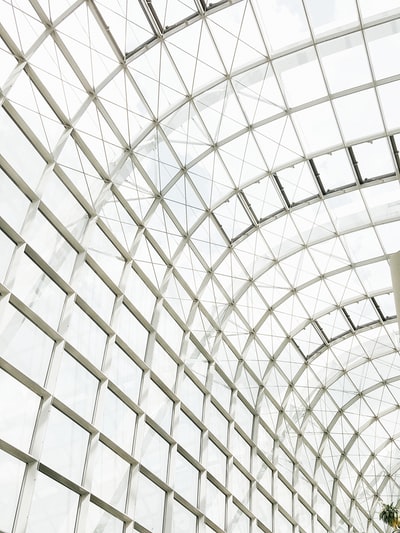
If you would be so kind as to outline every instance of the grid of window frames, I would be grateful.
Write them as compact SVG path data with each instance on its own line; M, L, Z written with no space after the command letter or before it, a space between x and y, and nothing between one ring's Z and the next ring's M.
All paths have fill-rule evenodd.
M143 0L91 1L0 0L0 56L0 531L7 533L123 533L137 531L143 533L311 533L380 531L375 515L380 495L398 493L399 484L393 476L400 454L397 443L381 429L398 423L395 312L388 277L388 261L399 226L399 114L394 105L400 77L398 65L386 59L399 44L399 9L396 1L335 0L335 10L323 12L312 0L265 4L257 0L212 3L204 0L148 2ZM338 71L343 64L356 65L345 77ZM368 122L359 120L368 108Z

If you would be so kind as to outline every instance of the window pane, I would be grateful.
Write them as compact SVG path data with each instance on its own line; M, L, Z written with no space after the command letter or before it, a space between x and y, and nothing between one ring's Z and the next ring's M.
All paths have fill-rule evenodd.
M79 495L70 490L39 472L38 472L35 486L35 490L33 499L29 514L28 521L27 533L70 533L74 531Z
M41 398L4 371L0 370L0 438L22 450L28 453L30 446L34 427Z
M169 443L167 442L149 426L145 424L142 443L141 454L141 463L164 481L166 481L168 469L169 453Z
M0 319L0 343L1 355L13 365L34 380L43 385L47 374L48 367L54 344L53 340L27 318L11 305L8 304Z
M102 418L99 422L101 431L116 443L130 453L132 450L133 439L135 431L136 419L137 414L125 404L112 392L108 388L104 392L102 412Z
M212 520L220 527L224 530L225 522L225 515L226 497L214 484L207 480L206 489L206 505L205 514Z
M92 374L82 365L75 360L70 354L64 352L62 358L55 390L55 395L66 404L87 420L91 422L98 385L98 379Z
M5 284L5 280L15 248L15 243L9 238L6 235L3 231L0 231L0 244L2 252L0 259L0 282ZM1 175L0 178L1 181Z
M154 533L163 533L163 524L165 497L164 491L158 487L146 477L142 474L139 474L135 510L136 508L135 517L136 521Z
M0 507L1 511L0 516L0 530L6 532L11 531L14 519L14 514L16 510L25 468L25 463L0 450Z
M179 419L174 429L174 436L178 443L187 451L194 457L198 460L200 453L200 444L201 432L200 428L196 425L180 410Z
M197 521L196 516L194 515L187 509L175 500L174 499L173 506L173 529L174 533L196 533L197 531L196 527Z
M93 319L87 314L76 304L74 304L68 319L65 335L66 340L72 344L83 355L98 368L101 368L105 348L107 339L107 335Z
M91 491L98 496L119 510L124 511L127 494L127 490L130 465L109 448L99 441L94 450L91 451L90 466L92 473Z
M138 403L142 376L143 371L118 345L114 344L112 348L112 353L109 371L108 372L110 379L114 381L117 386L134 402Z
M42 270L29 258L24 254L20 259L16 269L13 291L24 303L34 311L50 325L57 330L66 295L50 278L46 273Z
M191 503L195 508L197 505L197 498L198 492L199 474L198 470L185 459L182 455L178 453L175 458L175 466L174 481L173 485L175 490Z
M122 533L124 524L121 520L119 520L104 510L90 502L87 516L85 525L83 530L88 533Z
M146 410L148 413L165 431L170 432L173 408L173 402L151 379L149 382L149 390L146 405Z
M52 407L47 425L47 430L44 440L41 461L48 466L61 474L79 484L81 483L89 438L89 433L58 410Z

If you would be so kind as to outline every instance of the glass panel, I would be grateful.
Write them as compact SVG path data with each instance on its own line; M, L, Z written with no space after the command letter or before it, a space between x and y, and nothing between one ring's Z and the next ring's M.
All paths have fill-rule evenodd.
M359 169L361 173L362 179L367 180L373 178L395 173L395 169L391 151L386 138L382 139L378 139L372 142L360 144L353 147L353 150L357 160Z
M128 271L124 289L124 294L135 306L148 321L151 322L155 306L157 299L138 273L136 273L133 269L129 269Z
M207 421L207 425L209 429L223 444L227 445L228 425L228 421L220 411L212 403L208 406Z
M339 145L341 142L341 138L335 117L332 111L332 106L328 103L322 103L295 113L292 116L296 128L301 142L307 154L312 154L322 150Z
M214 398L219 402L226 411L230 411L232 393L230 385L229 385L218 371L214 370L211 375L212 375L212 379L209 380L209 388L210 388ZM234 362L236 360L236 356L230 351L226 344L222 345Z
M217 524L220 528L224 529L225 523L225 514L226 496L211 482L207 479L206 490L206 515Z
M101 368L103 357L108 336L98 325L95 321L88 316L77 304L74 304L69 316L65 336L66 340L72 344L77 349L91 362L99 368Z
M48 367L54 344L54 341L15 308L8 304L2 311L0 322L0 344L1 356L27 375L34 380L43 385L46 378Z
M96 495L121 511L125 511L125 506L130 467L131 465L121 458L114 452L99 441L90 454L90 462L89 467L92 471L91 491Z
M360 327L364 326L369 323L375 322L379 319L375 308L369 300L365 298L365 300L352 304L346 306L345 308L349 315L355 327Z
M371 72L366 51L362 34L358 32L346 36L319 44L317 48L331 93L333 93L364 84L372 81Z
M368 217L363 200L362 196L359 191L354 191L326 199L326 204L330 212L332 220L336 228L341 231L351 230L364 224L368 224ZM334 241L330 244L332 245L333 257L338 256L337 265L344 266L346 263L345 255L341 252L340 247L337 242ZM327 243L325 246L326 251L330 249Z
M214 211L218 221L230 240L251 226L251 221L237 196L235 196L223 204Z
M377 136L383 133L383 124L375 93L373 90L366 90L350 95L335 99L333 104L338 117L338 121L345 140L349 142L357 139L361 139L370 136ZM368 109L368 114L365 113L365 109Z
M148 336L148 331L130 310L126 305L122 305L118 310L118 314L114 316L113 325L117 333L140 358L144 360Z
M150 27L149 23L141 6L135 2L128 2L124 5L124 9L118 4L118 9L104 1L98 1L99 9L107 21L110 28L111 33L123 52L128 52L133 50L138 46L153 37L153 32Z
M13 227L16 231L20 231L23 225L30 203L29 199L25 196L4 172L1 168L0 170L0 206L3 219Z
M347 29L354 26L359 22L356 0L334 0L327 5L322 5L319 0L305 0L305 5L314 35L319 36L327 35L335 31Z
M52 212L77 239L81 239L88 217L86 212L81 205L61 181L56 174L52 173L47 176L46 185L43 190L42 201L49 207Z
M137 231L137 226L129 212L125 208L117 196L111 193L110 190L107 199L102 202L100 214L101 218L114 237L125 250L130 250L134 241Z
M62 401L85 419L91 422L99 380L92 374L82 365L78 362L68 353L64 352L62 358L54 394Z
M163 525L165 498L165 494L163 490L157 486L141 473L139 475L136 498L135 513L135 520L149 530L155 533L162 533L163 529Z
M269 467L259 455L255 456L252 469L254 477L261 483L264 489L271 493L272 491L272 471L270 467ZM266 456L271 456L273 451L273 444L267 448L263 447L262 450Z
M73 285L79 295L107 322L109 322L112 314L115 297L115 295L87 263L83 263L74 278Z
M58 410L52 407L47 425L47 430L44 440L41 461L48 466L61 474L79 484L81 484L81 482L89 438L88 432L64 415Z
M238 425L244 430L246 434L250 436L252 435L253 421L253 414L241 400L238 397L236 401L235 412L235 419ZM243 368L243 373L245 378L244 383L237 381L245 391L246 384L250 389L254 387L257 388L256 382L251 382L250 377Z
M141 445L141 463L160 478L164 481L166 481L169 464L168 460L169 450L169 443L164 440L157 432L147 424L144 425L143 437Z
M228 72L235 70L244 65L253 64L262 57L265 57L265 45L261 37L258 23L250 6L236 4L231 9L210 14L208 18L210 28L217 45L220 54Z
M215 79L220 77L223 70L223 66L215 45L204 21L193 28L185 28L180 31L168 36L166 43L181 76L191 94L195 93L201 88L208 85Z
M255 123L260 116L267 118L279 114L285 107L285 106L271 63L265 62L263 64L250 68L244 72L237 75L232 79L237 95L250 124Z
M309 101L314 100L326 95L327 91L314 48L302 49L302 52L288 55L272 62L286 97L287 102L289 107L294 107Z
M400 221L396 222L385 224L383 224L377 227L377 233L382 243L382 246L386 253L389 254L396 253L399 249L398 243L393 240L393 235L397 234L400 228Z
M152 381L149 381L148 398L146 404L148 414L166 431L169 433L171 425L173 408L174 404L172 400Z
M0 110L0 143L2 147L2 155L13 168L32 189L35 189L45 168L45 162L9 116L2 107ZM18 206L14 203L13 207L19 211L23 209L24 205ZM22 149L25 157L19 157ZM25 93L23 98L27 99ZM1 175L5 177L1 170ZM4 198L3 193L0 197ZM2 177L1 182L4 182Z
M179 390L179 396L181 400L186 406L190 408L193 413L201 420L202 418L204 395L203 393L185 373L184 373L181 380L181 384Z
M160 310L160 316L157 329L157 333L171 346L175 353L179 354L181 346L183 331L176 321L172 317L163 306Z
M287 486L279 478L276 480L276 484L274 493L281 506L290 514L292 513L293 499L293 494Z
M266 4L260 0L258 0L254 3L256 8L256 12L262 26L262 29L266 37L268 46L271 51L275 52L296 44L305 42L311 39L309 28L302 3L298 0L293 1L288 4L283 4L276 0Z
M210 438L207 445L207 468L221 483L225 484L226 482L227 456L219 449Z
M283 209L283 203L276 189L275 181L271 177L267 177L262 180L245 188L244 191L245 195L258 219L263 219Z
M355 184L355 179L352 166L347 153L345 150L337 150L337 151L314 158L314 162L316 166L319 176L326 191L329 191L345 185Z
M156 11L159 18L164 28L165 27L171 26L181 20L192 15L197 11L194 4L188 1L184 2L180 0L158 0L155 6Z
M112 355L108 372L109 377L111 378L132 401L138 403L143 370L117 345L115 343L112 348Z
M231 523L234 530L239 533L250 533L250 518L243 513L239 508L233 505L233 515Z
M107 74L115 68L116 59L110 47L110 44L99 27L97 20L87 6L81 4L70 16L63 19L57 28L66 46L70 48L70 53L75 55L79 67L94 88Z
M400 87L400 81L395 81L397 82L388 83L377 88L378 95L381 105L385 124L388 131L396 130L400 121L400 112L398 108L395 104L397 95Z
M35 485L35 489L28 519L27 533L68 533L74 531L79 495L73 492L62 485L49 478L38 471Z
M287 169L284 169L278 172L277 175L281 184L290 203L293 204L317 195L318 191L310 169L307 164L299 164Z
M165 384L172 390L174 390L177 371L178 365L174 360L162 346L157 342L155 342L152 355L151 365L152 371L156 373L158 377L162 379Z
M376 236L375 232L371 229L365 229L344 236L343 241L345 246L348 250L352 261L361 261L370 259L373 257L381 256L383 252L382 248Z
M293 525L281 512L277 512L275 515L275 519L274 526L278 528L281 533L293 533Z
M174 533L197 533L196 523L197 525L197 517L175 500L174 499L173 506L173 529Z
M115 284L119 284L124 266L124 259L115 246L111 242L101 229L96 224L92 229L90 236L90 242L87 243L87 248L89 253L112 280Z
M199 461L200 453L200 446L201 432L200 428L193 423L181 410L180 412L179 419L174 428L174 436L178 443L188 452Z
M25 463L0 450L0 506L1 510L0 519L0 527L1 531L8 532L12 530L14 519L14 514L16 510L24 473L25 469Z
M387 295L382 295L375 297L375 301L376 301L385 319L387 319L390 317L394 317L396 314L394 299L391 295L385 294Z
M240 502L249 507L250 497L250 481L234 464L231 473L231 490L234 496L238 498Z
M40 212L36 212L33 220L30 220L29 225L25 226L22 234L25 239L56 272L64 279L69 281L77 255L77 253L62 236Z
M84 527L84 531L88 533L97 533L101 531L101 533L122 533L124 525L124 523L113 516L104 510L90 502L89 505L88 513ZM81 520L83 521L83 517Z
M297 502L297 511L295 516L297 521L302 528L306 531L308 531L312 529L312 515L308 509L300 502Z
M35 263L24 254L20 259L15 274L14 286L13 290L16 295L23 300L25 304L33 310L39 315L53 328L57 329L64 303L66 295Z
M174 490L180 494L194 506L197 507L198 492L199 474L198 470L185 459L181 454L177 453L175 460L174 483L173 481Z
M365 35L371 59L374 75L376 79L386 78L399 72L400 62L399 57L392 57L392 51L398 47L400 43L400 38L399 34L400 24L400 20L395 20L390 22L372 27L365 30Z
M135 432L136 422L137 415L114 394L107 388L103 394L102 403L101 420L98 421L101 431L107 436L129 453L132 451L133 440Z
M25 452L29 452L33 431L35 424L40 402L40 397L19 382L4 371L0 370L0 438L22 450Z
M373 0L360 0L359 3L362 16L366 19L378 15L380 16L385 15L395 14L399 12L399 6L396 0L384 0L377 5Z
M232 437L230 443L230 449L234 456L240 463L242 465L250 471L250 466L251 448L247 441L240 435L238 431L234 430L232 433Z
M34 134L45 148L51 151L55 146L63 131L63 127L59 122L54 112L35 85L25 73L17 77L8 93L8 97L19 114L21 118L29 124L30 129L33 133L28 136L32 138ZM33 149L27 149L33 164L38 163L38 154L36 154L36 158L32 156Z
M255 493L253 501L253 511L257 518L267 527L272 531L273 507L272 502L268 500L264 494L260 491L258 489Z
M8 271L15 247L15 243L11 240L0 230L0 244L2 252L0 259L0 282L5 284L5 280L7 272Z

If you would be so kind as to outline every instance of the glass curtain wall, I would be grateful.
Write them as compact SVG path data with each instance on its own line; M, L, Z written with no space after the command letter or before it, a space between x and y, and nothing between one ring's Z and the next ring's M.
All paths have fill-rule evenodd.
M0 532L14 533L381 533L380 504L398 500L400 489L399 335L389 266L390 256L400 248L400 108L400 8L398 0L228 0L0 0Z

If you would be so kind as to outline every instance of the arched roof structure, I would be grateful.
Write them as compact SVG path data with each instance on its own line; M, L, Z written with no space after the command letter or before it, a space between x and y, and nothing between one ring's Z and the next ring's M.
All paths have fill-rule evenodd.
M267 532L271 531L382 532L377 516L381 501L397 501L399 492L399 335L389 267L390 256L399 249L400 218L399 167L400 8L396 0L283 0L232 0L213 3L203 0L29 0L1 0L0 230L3 249L0 280L2 411L0 451L4 465L7 508L0 529L8 532L37 531Z

